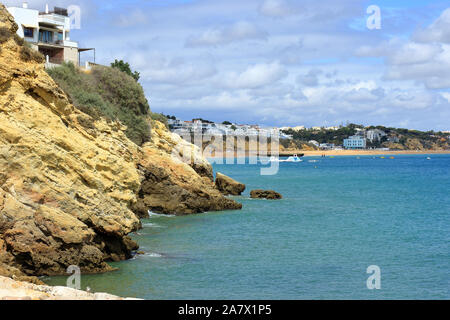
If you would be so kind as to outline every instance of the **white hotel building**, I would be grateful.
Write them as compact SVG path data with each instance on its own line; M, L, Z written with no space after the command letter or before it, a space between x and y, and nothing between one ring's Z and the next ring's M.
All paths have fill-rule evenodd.
M47 66L54 64L60 64L64 62L71 62L78 66L79 62L80 52L94 49L80 49L77 42L71 41L70 37L71 27L71 22L66 9L55 7L53 11L49 11L47 4L44 12L28 8L27 2L24 2L22 7L8 7L7 9L14 18L19 28L17 34L26 41L31 44L32 48L42 53L46 58Z

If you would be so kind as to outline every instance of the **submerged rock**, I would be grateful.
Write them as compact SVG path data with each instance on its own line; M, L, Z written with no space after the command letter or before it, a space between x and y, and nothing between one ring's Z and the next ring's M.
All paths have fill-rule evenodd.
M226 195L230 195L239 196L245 191L246 187L244 184L240 183L233 179L223 174L219 173L216 174L216 179L215 184L217 188L222 194Z
M262 199L275 200L279 200L283 198L282 195L274 191L270 190L254 190L252 191L251 192L251 198L256 199Z

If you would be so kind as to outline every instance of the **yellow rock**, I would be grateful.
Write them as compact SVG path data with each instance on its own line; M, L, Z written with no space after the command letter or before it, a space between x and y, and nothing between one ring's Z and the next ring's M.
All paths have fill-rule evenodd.
M94 124L99 129L95 138L78 123L78 116L86 116L73 107L64 93L45 72L43 65L32 61L28 62L21 60L18 46L12 38L1 45L0 66L0 224L7 227L0 244L8 243L12 257L23 259L34 268L29 272L40 274L66 272L61 266L73 264L85 265L85 271L103 271L111 269L104 263L108 255L96 248L95 238L114 237L118 239L138 228L140 224L139 220L130 208L136 201L135 195L140 186L140 177L135 164L140 152L139 148L126 137L120 125L107 123L101 119ZM9 28L13 34L17 28L4 8L0 4L0 27Z
M74 107L66 95L46 73L43 64L22 60L19 47L12 37L0 45L0 270L0 274L18 277L40 275L65 274L67 266L78 265L85 273L100 272L113 270L105 261L128 259L137 246L127 235L140 227L140 222L135 212L140 215L150 209L173 214L187 214L210 210L237 209L243 207L232 200L224 198L214 186L211 166L201 155L200 150L170 132L161 124L157 122L152 134L153 141L141 148L128 139L125 134L126 127L117 122L109 123L101 119L96 121ZM18 27L5 8L0 3L0 28L8 28L13 35ZM188 150L192 151L192 163L185 163L173 156ZM88 119L96 129L83 127L79 120ZM24 277L28 281L39 281L34 278Z

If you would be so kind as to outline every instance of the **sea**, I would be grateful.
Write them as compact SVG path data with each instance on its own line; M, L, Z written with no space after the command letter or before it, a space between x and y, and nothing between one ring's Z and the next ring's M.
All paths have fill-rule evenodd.
M106 292L121 296L155 300L164 299L237 299L289 299L352 299L376 300L385 299L450 299L450 155L387 155L383 156L353 156L305 158L302 163L280 163L278 173L269 176L261 175L262 165L215 164L214 169L246 184L247 189L243 196L233 198L244 205L241 211L215 212L179 217L151 214L150 218L143 221L143 229L132 235L145 254L135 256L132 260L112 264L118 271L99 275L82 275L81 289L88 287L95 292ZM283 195L283 201L250 200L249 192L254 189L275 190ZM53 285L65 285L68 277L45 277L44 282Z

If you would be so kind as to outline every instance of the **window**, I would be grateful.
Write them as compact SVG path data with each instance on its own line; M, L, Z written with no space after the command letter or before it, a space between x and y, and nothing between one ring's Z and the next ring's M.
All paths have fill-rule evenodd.
M39 41L42 42L49 43L53 42L53 32L44 30L40 30L39 35Z
M24 37L26 37L33 38L34 36L34 29L32 28L24 27Z

